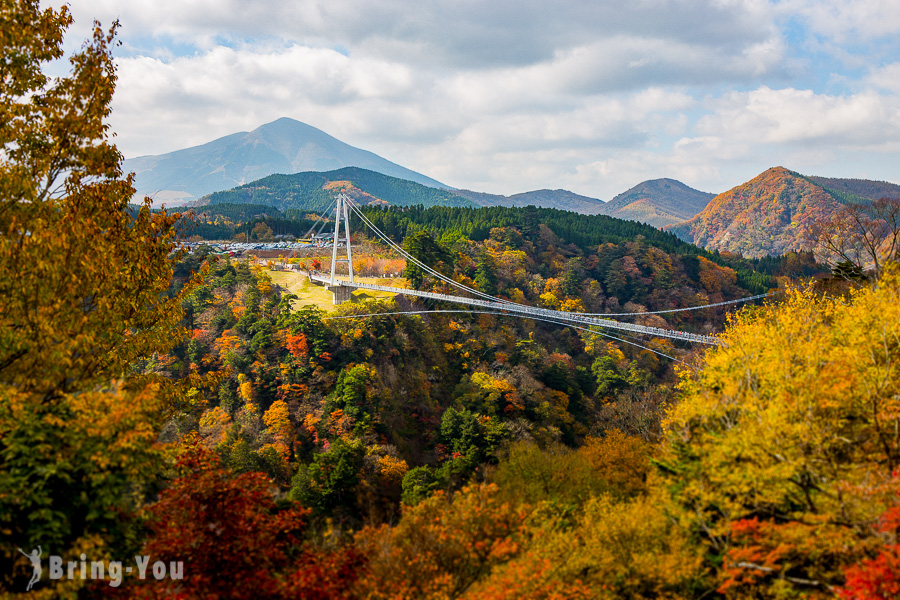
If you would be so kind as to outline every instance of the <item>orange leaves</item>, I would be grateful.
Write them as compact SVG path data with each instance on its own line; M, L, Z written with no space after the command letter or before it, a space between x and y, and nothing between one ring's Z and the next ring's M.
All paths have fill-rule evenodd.
M263 276L259 275L257 283L257 288L263 296L269 295L273 291L273 286L271 280L268 276Z
M830 588L841 575L838 566L856 560L867 544L855 532L828 522L828 516L807 516L807 522L763 520L756 518L742 520L732 523L732 547L725 553L722 576L723 581L718 591L724 594L740 596L744 587L763 588L765 584L777 585L778 580L791 582L811 591L811 597L830 597Z
M706 291L712 294L720 293L727 290L736 284L736 274L734 270L728 267L722 267L714 263L703 257L698 257L701 267L699 275L700 282Z
M213 344L213 348L220 357L224 358L228 353L238 349L243 345L239 336L232 334L231 330L226 330Z
M587 600L595 597L590 588L579 580L568 582L560 581L553 576L559 565L550 559L529 553L520 560L514 561L494 571L490 577L476 583L470 591L462 597L474 600L517 600L525 598L532 600Z
M332 181L329 181L324 184L322 189L327 190L332 190L343 191L349 188L352 188L353 186L352 182L345 180L336 180Z
M356 275L366 277L376 277L376 278L397 276L402 272L405 267L405 260L384 258L372 255L358 255L354 252L354 271Z
M580 459L587 463L595 475L604 480L615 495L628 497L644 492L647 488L647 480L652 470L650 458L653 447L648 443L637 437L627 435L618 430L608 430L604 438L589 437L585 441L585 445L576 452Z
M499 500L496 486L483 485L463 489L451 503L441 491L407 511L396 527L365 528L356 535L357 545L370 557L369 570L356 589L361 596L374 599L439 598L458 597L494 568L520 553L525 527L526 508L511 506Z
M303 359L308 356L309 348L306 336L302 333L294 334L287 333L286 338L286 346L291 355L295 358Z
M292 400L299 400L307 394L309 390L308 386L301 384L286 383L279 386L277 392L277 396L279 400L291 401Z
M389 455L385 455L378 459L378 473L387 480L399 482L407 472L409 468L405 460L399 459Z

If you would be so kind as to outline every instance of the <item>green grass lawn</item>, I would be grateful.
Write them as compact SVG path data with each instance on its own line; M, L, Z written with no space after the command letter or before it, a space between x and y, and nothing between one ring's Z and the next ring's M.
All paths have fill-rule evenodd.
M291 271L278 271L266 270L275 285L279 285L298 297L293 304L294 309L310 305L329 312L335 309L330 292L326 291L325 286L321 286L311 283L305 275ZM353 293L351 302L360 302L370 299L385 299L392 298L395 294L370 290L358 290ZM403 278L355 278L362 282L395 287L407 287L407 281Z

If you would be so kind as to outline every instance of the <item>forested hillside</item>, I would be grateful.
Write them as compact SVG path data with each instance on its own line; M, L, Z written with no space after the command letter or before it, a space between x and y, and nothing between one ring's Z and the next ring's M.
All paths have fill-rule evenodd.
M562 247L570 245L570 249L587 255L597 246L618 245L637 240L671 255L687 257L701 257L718 265L729 267L735 272L738 284L748 290L759 293L775 286L774 275L807 276L820 272L809 253L789 253L783 256L763 259L745 259L737 255L715 251L711 252L680 240L675 235L641 223L600 215L589 216L553 209L491 207L478 209L437 207L430 209L412 207L408 209L366 209L367 216L381 230L398 241L418 229L430 231L435 237L443 240L466 239L478 242L486 239L494 227L513 228L528 240L538 243L541 224L559 239Z
M758 257L808 249L805 236L814 221L827 219L841 207L841 201L813 182L782 167L776 167L766 171L752 180L712 199L703 211L686 222L667 228L680 237L708 249L735 252L750 257Z
M320 212L328 207L337 192L344 192L361 204L380 202L395 206L410 206L420 204L426 206L473 206L472 202L445 189L429 187L407 180L392 177L357 167L347 167L338 170L325 172L306 172L289 175L274 175L225 191L213 193L201 200L200 204L241 203L266 205L282 209L298 209L306 211Z
M555 208L585 214L598 214L603 212L605 203L601 200L580 195L564 190L553 190L543 189L506 196L464 190L454 190L455 194L471 200L481 206L523 207L532 206L547 208Z
M887 182L861 179L849 179L809 176L808 179L835 195L845 194L850 195L858 199L875 200L882 198L900 198L900 185Z
M498 316L437 313L424 318L402 315L347 319L351 314L401 311L391 302L345 306L332 316L309 309L291 310L291 297L281 294L258 264L219 262L185 304L185 324L194 334L160 367L176 377L217 372L225 376L189 419L169 424L179 430L193 428L234 470L261 469L290 489L296 498L323 515L339 515L351 523L397 515L401 496L414 505L432 490L454 490L493 461L506 442L517 439L579 446L587 436L615 427L652 441L659 438L662 406L671 399L672 357L686 357L694 350L662 340L642 340L638 345L547 324ZM393 234L405 227L401 240L409 252L461 282L508 299L556 309L587 312L641 312L707 304L748 295L731 268L715 264L703 256L670 254L641 237L619 237L610 232L600 244L583 248L562 239L538 219L530 232L499 225L478 241L461 237L451 224L458 209L374 210L368 212ZM677 313L667 321L658 315L637 315L636 322L713 333L724 321L723 307ZM443 286L417 269L407 267L408 280L418 288L441 290ZM443 211L446 222L438 241L420 223ZM378 480L381 466L364 467L366 455L396 469L392 482ZM197 270L204 256L201 252L180 265L176 274ZM329 466L343 462L354 465L337 481ZM275 436L267 425L278 413L284 421Z

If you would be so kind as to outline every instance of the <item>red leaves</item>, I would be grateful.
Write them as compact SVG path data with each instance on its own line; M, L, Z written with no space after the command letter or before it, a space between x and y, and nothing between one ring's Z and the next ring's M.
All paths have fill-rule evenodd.
M844 588L839 591L840 596L848 600L888 600L900 597L900 544L895 543L886 545L874 559L864 560L858 564L845 569L846 581ZM895 505L886 511L880 519L878 529L884 533L892 534L896 543L896 534L900 527L900 505ZM894 471L894 480L898 481L898 473Z
M308 510L296 506L283 510L277 510L267 478L260 473L233 474L220 466L217 455L205 449L196 440L191 442L177 463L180 475L149 510L151 518L151 535L143 550L155 561L184 561L184 581L146 581L130 592L148 598L167 598L175 595L181 598L341 598L355 578L354 573L363 561L358 553L340 551L313 553L300 551Z
M858 565L845 569L847 580L843 589L839 591L840 597L850 600L890 600L900 597L900 545L895 544L886 547L875 559L864 561Z

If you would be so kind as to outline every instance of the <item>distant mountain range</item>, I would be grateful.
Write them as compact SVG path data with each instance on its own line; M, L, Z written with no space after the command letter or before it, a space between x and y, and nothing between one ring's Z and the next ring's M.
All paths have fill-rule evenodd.
M751 180L713 198L702 211L688 221L667 228L682 239L711 250L736 252L748 257L760 257L805 249L804 234L813 221L829 216L847 202L865 202L887 196L900 197L900 185L856 179L840 179L805 176L782 167L774 167Z
M453 189L438 181L389 161L370 152L353 147L311 126L289 118L282 118L251 131L232 134L202 145L165 154L127 159L123 168L136 174L135 186L139 196L150 195L156 204L165 203L170 206L190 204L204 197L203 203L224 201L221 196L205 198L218 192L233 191L232 198L261 193L256 183L271 175L285 175L318 172L323 186L345 175L336 172L347 167L355 167L432 188L451 191L458 199L452 202L449 195L407 191L397 196L383 198L363 187L373 185L375 180L357 171L355 184L362 185L359 189L389 203L403 205L418 196L424 205L469 202L479 206L534 206L567 210L587 214L602 214L640 221L659 226L683 221L702 209L702 200L713 196L688 187L674 180L658 180L641 184L619 196L610 205L599 199L580 195L566 190L538 190L507 196ZM290 198L280 199L270 193L267 202L284 207L298 207L302 202L295 185ZM306 175L303 183L294 182L307 193L322 196L309 186L311 175ZM309 209L319 204L319 200L309 196ZM398 185L389 185L392 194L400 191Z
M420 204L424 206L491 206L522 207L530 205L546 208L555 208L590 215L603 214L628 220L642 221L657 227L683 221L699 211L713 195L697 191L675 180L659 180L646 182L617 197L617 201L609 203L563 190L539 190L506 196L462 190L434 188L355 166L326 172L306 172L289 175L273 175L227 190L213 193L192 204L245 203L273 206L281 210L294 209L317 211L325 209L338 191L343 191L361 203L406 206Z
M875 181L804 176L779 166L768 170L750 181L716 196L671 179L656 179L640 183L608 202L564 190L538 190L507 196L455 189L359 148L352 147L315 128L284 117L249 132L236 133L206 144L166 154L125 160L124 169L136 172L136 190L170 206L236 203L271 206L280 210L322 211L340 190L362 203L402 206L534 206L560 209L590 215L600 214L665 228L685 240L708 249L735 252L754 257L803 249L803 233L811 221L830 215L843 204L900 195L899 185Z
M171 205L255 181L272 174L288 174L306 171L328 171L350 166L360 167L435 188L448 188L444 184L387 160L371 152L351 146L314 127L289 118L282 118L251 131L232 134L202 145L165 154L124 160L124 170L136 173L135 187L140 196L148 195L156 201Z
M453 190L454 193L472 200L481 206L508 206L513 207L533 205L540 207L555 208L591 215L600 214L642 222L657 227L676 224L691 218L704 208L714 194L699 191L673 179L659 179L644 182L617 196L610 203L564 190L539 190L508 196L493 195L465 190Z

